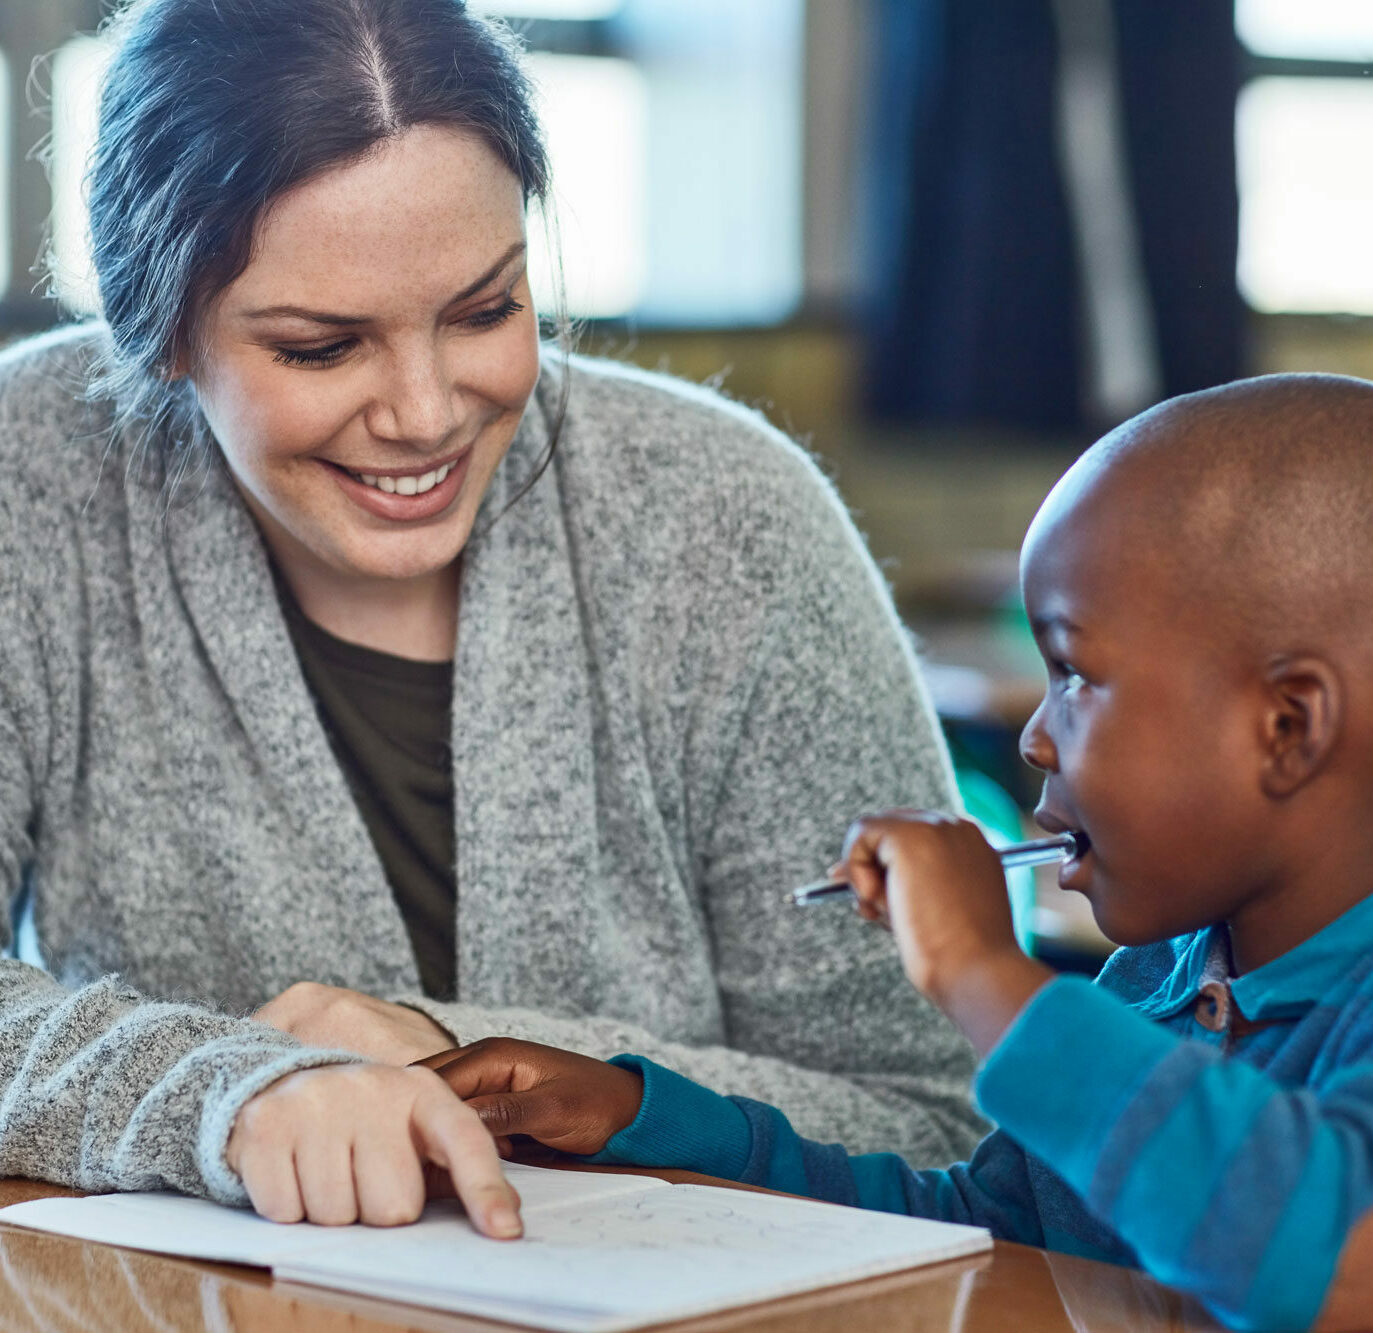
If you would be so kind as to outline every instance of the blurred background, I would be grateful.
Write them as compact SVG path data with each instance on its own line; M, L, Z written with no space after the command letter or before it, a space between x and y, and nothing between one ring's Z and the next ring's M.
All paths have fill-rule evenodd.
M556 228L568 293L585 349L712 382L760 409L813 450L851 507L921 643L969 805L1010 837L1018 832L1037 788L1014 745L1043 683L1016 594L1016 547L1044 492L1091 438L1157 399L1256 372L1319 369L1373 377L1373 167L1373 2L1342 0L471 0L522 31L541 93L556 182ZM87 253L82 187L106 47L98 35L102 0L0 0L0 342L99 310ZM1050 874L1012 886L1021 934L1045 958L1090 971L1104 948L1079 900L1057 893ZM543 240L534 267L541 306L551 309L553 261Z

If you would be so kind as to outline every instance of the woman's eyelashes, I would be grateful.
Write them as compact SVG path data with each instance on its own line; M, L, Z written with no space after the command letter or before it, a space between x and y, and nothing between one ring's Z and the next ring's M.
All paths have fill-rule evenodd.
M508 297L495 307L480 311L462 321L470 327L481 329L492 328L502 324L526 308L523 304L512 297Z
M275 363L291 366L325 366L332 365L343 357L356 341L351 337L323 347L303 348L277 347L273 359Z
M328 367L340 362L360 340L351 336L320 347L298 347L276 346L273 361L279 364L302 367ZM479 311L455 321L459 325L477 331L484 331L500 326L525 309L524 305L512 297L508 297L498 305Z

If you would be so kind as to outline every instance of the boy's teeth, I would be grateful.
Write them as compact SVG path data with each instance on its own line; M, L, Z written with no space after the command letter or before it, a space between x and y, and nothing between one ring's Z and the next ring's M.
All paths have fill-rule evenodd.
M386 493L412 496L426 493L444 480L452 470L453 464L448 464L417 477L411 476L391 477L373 474L349 473L357 480L364 484L381 490Z

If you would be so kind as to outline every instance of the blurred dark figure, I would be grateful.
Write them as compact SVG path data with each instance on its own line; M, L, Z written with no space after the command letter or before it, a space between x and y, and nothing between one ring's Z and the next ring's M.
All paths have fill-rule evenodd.
M1169 397L1243 374L1243 314L1235 276L1238 218L1233 131L1240 62L1231 0L875 0L873 132L867 188L867 398L874 417L895 422L993 423L1042 431L1096 428L1114 409L1093 391L1101 353L1093 338L1083 240L1108 202L1088 171L1071 190L1061 122L1065 66L1084 52L1108 75L1118 199L1138 288L1145 370L1135 398ZM1121 401L1117 416L1144 404Z

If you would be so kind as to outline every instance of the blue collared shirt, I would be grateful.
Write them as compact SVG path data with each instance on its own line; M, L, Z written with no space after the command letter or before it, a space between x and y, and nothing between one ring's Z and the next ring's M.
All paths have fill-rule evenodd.
M1001 1238L1143 1267L1157 1278L1195 1294L1234 1327L1268 1330L1304 1329L1318 1315L1350 1227L1373 1206L1373 901L1370 896L1296 949L1238 978L1227 977L1228 939L1224 926L1113 955L1096 984L1061 976L1042 988L1020 1014L978 1073L977 1094L983 1109L1002 1126L981 1143L970 1161L943 1171L913 1171L895 1154L848 1155L839 1147L801 1139L778 1110L743 1098L722 1098L634 1055L616 1061L644 1072L645 1096L636 1122L613 1138L597 1160L682 1167L839 1202L989 1226Z

